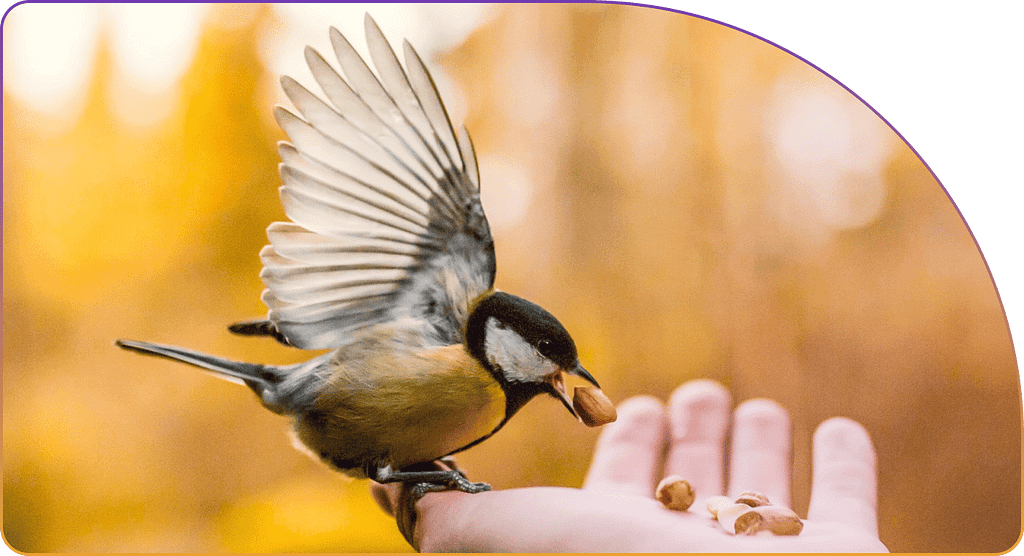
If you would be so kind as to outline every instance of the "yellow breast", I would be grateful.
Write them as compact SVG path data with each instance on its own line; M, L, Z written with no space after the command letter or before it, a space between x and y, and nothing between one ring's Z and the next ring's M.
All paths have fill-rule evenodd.
M396 397L404 400L406 410L395 416L397 425L391 446L394 461L392 465L398 468L409 464L435 459L459 449L491 433L503 420L505 413L505 397L503 391L487 370L466 353L460 344L421 354L429 370L408 384Z
M319 400L315 409L318 418L296 421L296 431L299 439L324 460L341 468L358 466L376 462L389 463L395 470L411 464L437 459L490 434L505 418L505 397L501 388L486 369L467 353L460 344L387 359L387 365L378 365L369 373L366 368L348 371L340 366L331 386Z

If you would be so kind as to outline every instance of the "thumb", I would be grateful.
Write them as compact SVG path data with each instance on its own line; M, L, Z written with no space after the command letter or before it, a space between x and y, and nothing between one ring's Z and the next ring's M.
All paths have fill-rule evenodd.
M410 484L396 483L384 485L373 482L370 486L371 495L384 512L395 519L399 530L413 548L419 551L419 543L415 534L417 515L414 503L412 499Z
M418 503L423 498L422 494L414 495L415 485L408 483L395 483L383 484L372 482L370 486L371 495L382 510L390 516L395 518L399 530L412 547L419 552L422 532L418 535L416 529L418 514ZM431 462L433 467L440 470L447 470L450 468L439 462Z

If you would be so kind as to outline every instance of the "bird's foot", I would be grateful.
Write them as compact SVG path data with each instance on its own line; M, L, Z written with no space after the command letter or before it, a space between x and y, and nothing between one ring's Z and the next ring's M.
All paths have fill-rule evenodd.
M428 493L449 490L455 490L471 494L478 493L491 490L491 486L483 482L473 482L469 480L462 471L456 470L451 470L443 472L446 474L440 481L422 482L413 482L411 487L414 500L414 503Z
M460 471L454 486L454 490L459 490L466 493L473 494L491 490L491 486L487 483L481 482L470 482Z
M378 468L373 479L382 484L398 482L405 486L401 489L395 516L401 533L412 546L417 547L414 535L416 519L416 503L429 493L454 490L473 494L491 490L491 486L487 483L470 481L463 472L455 467L454 462L448 457L440 460L405 468L400 471L394 471L390 467Z
M470 481L462 471L454 467L454 462L447 458L433 462L407 467L397 471L392 469L388 466L376 469L372 477L378 482L383 484L397 482L404 483L413 487L420 493L419 499L427 493L448 490L456 490L472 494L490 490L491 486L486 483L478 483Z
M491 490L491 486L483 482L473 482L468 479L463 472L456 470L445 471L445 476L438 481L421 482L414 480L407 482L409 490L409 503L413 505L429 493L453 490L474 494Z

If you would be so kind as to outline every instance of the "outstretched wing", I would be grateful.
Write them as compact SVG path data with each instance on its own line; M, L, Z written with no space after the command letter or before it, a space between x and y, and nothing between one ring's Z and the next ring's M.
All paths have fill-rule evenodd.
M275 117L292 142L280 144L282 186L279 194L290 223L273 223L268 229L269 244L261 253L269 323L289 343L309 350L342 346L358 329L406 317L418 319L437 343L460 343L471 300L493 286L495 267L493 240L479 198L479 177L472 145L464 129L457 137L427 68L408 42L404 42L405 71L375 22L367 15L365 25L369 48L379 79L336 28L330 28L330 36L344 79L313 49L306 47L306 59L329 104L286 76L281 83L299 114L277 106Z

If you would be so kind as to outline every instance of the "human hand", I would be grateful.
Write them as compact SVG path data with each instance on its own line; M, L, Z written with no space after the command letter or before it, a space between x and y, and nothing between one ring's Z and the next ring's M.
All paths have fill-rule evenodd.
M728 488L724 487L725 444L731 405L730 394L715 381L697 380L682 385L671 396L667 410L659 400L644 396L632 398L619 405L617 422L607 425L599 440L583 488L538 487L468 494L451 491L428 494L415 504L415 516L406 515L408 488L394 485L371 487L382 508L398 518L415 548L425 552L731 552L887 552L877 535L876 460L870 437L860 424L841 417L822 422L814 435L812 492L808 516L799 536L777 536L767 531L751 536L726 534L705 509L704 498L723 493L733 498L746 489L762 492L776 505L790 506L790 426L788 412L773 401L758 399L746 401L733 412ZM652 497L663 468L663 476L680 475L693 486L698 498L686 513L666 509Z

